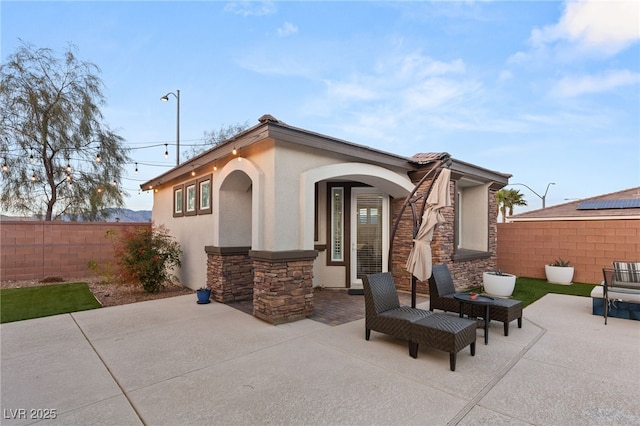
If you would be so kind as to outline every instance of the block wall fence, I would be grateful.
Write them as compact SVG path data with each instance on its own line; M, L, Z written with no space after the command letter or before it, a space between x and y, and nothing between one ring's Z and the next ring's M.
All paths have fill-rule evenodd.
M151 223L87 222L1 221L0 226L0 281L8 281L41 279L51 276L59 276L65 279L87 277L95 274L87 267L90 260L103 264L115 262L113 242L105 236L108 229L119 234L126 230L141 227L150 227Z
M615 219L613 220L581 220L499 223L497 235L498 268L506 272L522 277L540 278L545 279L544 265L558 258L569 260L575 268L573 282L600 284L603 279L602 267L611 267L611 261L640 261L640 219Z
M497 268L522 277L545 278L544 265L559 257L571 261L575 268L574 281L595 284L602 282L602 268L610 266L613 260L640 261L640 220L636 219L600 220L502 223L497 223ZM102 264L115 261L112 242L104 236L108 230L121 232L128 228L151 227L151 223L107 223L55 222L15 222L1 221L0 226L0 280L5 281L40 279L49 276L61 276L65 278L77 278L94 275L87 265L91 259ZM405 259L404 253L395 253L394 258ZM434 249L434 258L442 257L438 250ZM403 265L394 265L394 271L403 269ZM438 240L447 234L436 236L435 246ZM406 277L398 277L403 284ZM419 291L427 292L423 286Z

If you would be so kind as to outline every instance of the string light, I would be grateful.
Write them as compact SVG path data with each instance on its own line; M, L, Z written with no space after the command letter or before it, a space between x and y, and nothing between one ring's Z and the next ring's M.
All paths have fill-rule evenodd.
M31 154L29 160L31 164L33 164L35 160L33 155L33 151L32 149Z
M69 173L67 173L66 178L67 181L71 181L72 177Z
M214 163L213 170L216 171L217 171L217 166L215 162Z
M66 167L67 174L68 173L70 173L72 169L70 164L69 161Z
M96 156L96 157L95 161L99 163L101 162L101 157L99 151Z
M138 164L136 161L135 166L135 174L138 174Z
M169 154L168 153L168 144L165 144L165 150L164 157L167 158L168 158Z
M8 166L6 162L6 158L3 162L2 167L2 171L4 172L8 172Z
M32 182L35 182L37 178L36 177L35 172L34 172L31 178Z
M234 147L232 153L234 155L238 154L237 153L237 151L236 147Z

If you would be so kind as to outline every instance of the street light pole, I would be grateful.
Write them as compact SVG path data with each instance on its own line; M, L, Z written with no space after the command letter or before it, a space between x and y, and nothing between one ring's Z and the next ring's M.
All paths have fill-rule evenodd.
M176 90L176 93L170 92L160 98L161 101L166 102L169 100L169 95L173 95L177 101L177 106L176 127L176 165L181 164L179 159L180 155L179 150L180 152L180 90Z
M549 188L551 185L555 185L555 183L551 182L547 185L544 195L540 195L535 191L527 185L522 183L514 183L509 185L519 185L527 187L527 188L542 200L542 208L544 209L546 206L546 198Z

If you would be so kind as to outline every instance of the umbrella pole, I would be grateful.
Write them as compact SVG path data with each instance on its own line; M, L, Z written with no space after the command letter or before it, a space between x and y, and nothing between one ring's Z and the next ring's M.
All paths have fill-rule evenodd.
M414 308L416 307L417 291L417 279L416 277L412 275L411 284L411 307Z

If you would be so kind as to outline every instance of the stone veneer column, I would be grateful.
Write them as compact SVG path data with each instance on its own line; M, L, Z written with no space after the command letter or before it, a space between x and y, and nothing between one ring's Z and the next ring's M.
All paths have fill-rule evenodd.
M206 246L205 251L207 254L207 284L211 289L212 298L217 302L226 303L252 299L253 291L253 277L252 275L253 263L249 256L250 247L226 247Z
M250 251L249 256L253 259L254 277L253 302L254 316L273 324L277 324L295 321L309 316L313 311L313 290L312 285L313 271L313 263L318 254L317 250L300 250L275 252L265 251Z

